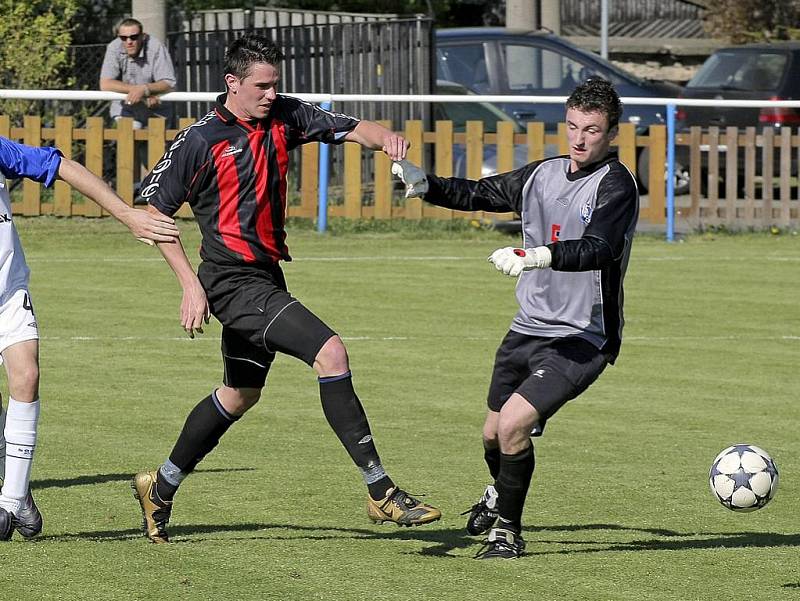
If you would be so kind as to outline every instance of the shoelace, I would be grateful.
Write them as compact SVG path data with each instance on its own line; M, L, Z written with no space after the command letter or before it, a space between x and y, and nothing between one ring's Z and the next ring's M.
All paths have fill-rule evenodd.
M387 506L392 503L404 511L417 507L421 502L415 497L423 497L426 495L424 494L409 493L403 490L398 487L380 508L384 511ZM411 503L406 503L407 499Z
M459 515L465 515L470 514L475 511L480 511L487 510L488 508L485 503L481 500L465 511Z

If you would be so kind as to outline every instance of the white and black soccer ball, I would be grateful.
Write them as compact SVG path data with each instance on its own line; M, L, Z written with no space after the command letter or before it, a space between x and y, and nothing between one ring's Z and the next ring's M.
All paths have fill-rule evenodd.
M736 444L725 449L717 455L712 464L709 475L709 481L712 493L723 506L733 511L744 512L754 511L763 507L773 498L778 488L779 476L775 463L767 452L757 446L746 444Z

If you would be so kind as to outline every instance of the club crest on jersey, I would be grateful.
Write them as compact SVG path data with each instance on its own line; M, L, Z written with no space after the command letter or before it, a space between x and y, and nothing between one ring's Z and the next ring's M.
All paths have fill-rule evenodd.
M585 225L589 225L591 219L592 213L591 200L588 200L584 203L583 203L580 209L580 216L582 221Z

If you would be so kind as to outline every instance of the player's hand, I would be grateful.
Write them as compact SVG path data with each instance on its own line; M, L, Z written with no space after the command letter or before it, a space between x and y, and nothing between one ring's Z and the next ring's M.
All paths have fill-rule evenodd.
M189 337L193 339L196 333L203 334L203 325L209 323L210 316L210 312L205 292L199 282L195 281L193 284L184 289L181 307L181 325L187 333Z
M512 277L518 276L524 271L549 267L551 263L551 250L545 246L540 246L531 249L527 249L508 247L498 249L489 256L488 260L495 265L496 269Z
M400 161L405 159L410 143L401 135L391 132L385 136L382 148L383 152L393 161Z
M405 198L422 197L428 190L429 186L426 174L421 168L406 160L401 160L393 163L392 168L392 173L400 178L406 187Z
M180 237L180 232L173 219L165 215L153 213L137 209L131 208L120 218L130 230L133 235L140 241L152 246L155 242L170 243L175 241Z
M147 107L151 109L160 105L161 103L160 97L156 95L152 95L145 98L145 103Z

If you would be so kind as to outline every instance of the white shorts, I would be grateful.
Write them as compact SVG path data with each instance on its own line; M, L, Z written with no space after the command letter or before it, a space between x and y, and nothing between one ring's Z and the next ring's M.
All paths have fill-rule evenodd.
M38 327L28 291L20 288L0 306L0 353L1 353L14 344L25 341L39 339ZM2 364L2 356L0 355L0 364Z

